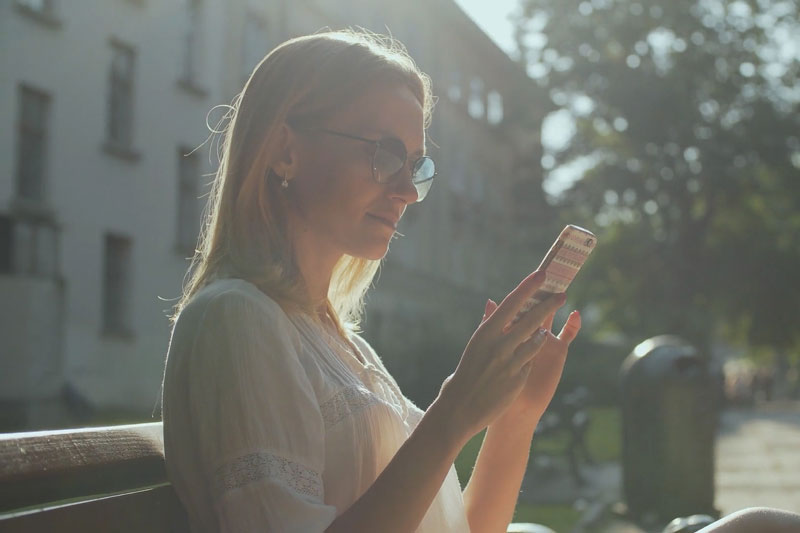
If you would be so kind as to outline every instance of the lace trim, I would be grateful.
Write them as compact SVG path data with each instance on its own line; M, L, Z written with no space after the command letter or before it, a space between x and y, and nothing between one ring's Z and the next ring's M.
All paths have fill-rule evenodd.
M290 488L296 492L319 498L323 498L323 485L321 475L315 471L301 464L268 452L258 452L239 457L217 469L214 478L217 494L222 494L227 491L245 486L251 483L266 479L274 480Z
M320 408L325 425L327 429L331 428L345 418L353 415L361 411L367 407L380 401L374 394L362 387L353 385L344 388L323 403Z

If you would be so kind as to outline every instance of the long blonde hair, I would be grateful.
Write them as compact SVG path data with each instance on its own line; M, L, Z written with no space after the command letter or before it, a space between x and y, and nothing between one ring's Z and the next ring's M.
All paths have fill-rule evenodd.
M222 153L204 213L198 246L184 282L183 294L169 319L173 325L181 311L193 295L216 277L238 277L250 281L287 311L302 311L317 320L316 303L309 300L287 231L287 199L271 166L275 158L276 135L284 122L310 124L320 123L375 81L393 81L407 85L415 94L423 107L425 128L430 124L433 102L429 77L418 68L401 43L390 37L354 30L317 33L288 40L274 49L257 65L231 106L227 126L222 129ZM334 267L325 306L341 335L345 335L345 329L358 332L364 311L364 296L382 261L344 255Z

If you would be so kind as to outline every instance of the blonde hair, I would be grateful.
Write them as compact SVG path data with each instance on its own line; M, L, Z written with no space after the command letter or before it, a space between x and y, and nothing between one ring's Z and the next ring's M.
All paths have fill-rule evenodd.
M217 276L245 278L272 298L286 311L302 311L317 321L316 306L323 303L310 301L287 232L287 199L271 166L275 158L275 139L283 123L314 125L320 123L374 82L389 81L407 85L415 93L423 108L425 129L430 124L433 102L429 77L418 68L401 43L390 37L349 29L312 34L288 40L274 49L257 65L230 108L228 125L222 129L222 153L203 218L199 242L183 285L183 294L170 317L173 325L181 311L194 294ZM364 309L364 296L380 265L381 260L370 260L345 254L334 267L325 306L341 335L345 335L345 329L358 332Z

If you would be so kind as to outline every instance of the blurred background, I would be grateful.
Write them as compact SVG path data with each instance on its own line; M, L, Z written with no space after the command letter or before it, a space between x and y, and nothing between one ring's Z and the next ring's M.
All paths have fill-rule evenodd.
M621 369L625 357L641 358L653 349L642 341L668 333L674 346L689 347L716 391L705 422L713 429L715 509L723 514L748 505L770 505L800 512L800 119L800 29L797 3L790 0L559 0L436 0L399 2L361 0L0 0L0 186L0 433L158 420L161 377L170 333L167 316L180 295L217 159L217 137L209 136L255 66L280 41L325 28L362 27L399 38L432 81L437 100L428 141L440 175L425 202L409 207L368 300L365 333L408 397L425 409L456 365L489 297L498 301L537 265L565 223L577 224L597 233L599 245L574 283L563 312L579 308L584 320L556 397L535 441L516 519L546 523L558 531L611 530L621 519L627 443L624 420L658 425L688 441L698 427L624 411L639 391L668 398L670 376L689 382L684 366L652 375L653 385ZM462 483L466 483L483 435L475 437L456 462Z

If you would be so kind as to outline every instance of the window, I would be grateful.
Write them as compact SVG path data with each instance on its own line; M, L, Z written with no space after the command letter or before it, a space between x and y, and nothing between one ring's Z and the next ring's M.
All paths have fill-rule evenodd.
M16 193L19 197L39 203L43 202L45 198L45 180L48 119L50 103L50 97L45 93L21 86L19 92L19 109L17 155L16 176Z
M247 13L243 35L243 75L245 79L249 78L256 66L264 57L269 50L269 42L266 21L261 15L252 11L248 11Z
M107 138L110 144L123 148L130 148L132 144L133 124L133 90L135 53L131 48L112 39L112 58L109 75L109 107L108 111Z
M489 92L487 99L487 119L490 124L496 125L503 121L503 104L502 95L497 91L493 90Z
M200 160L198 151L187 155L191 150L179 148L178 153L178 195L177 218L177 247L181 251L194 253L199 232L200 210Z
M54 0L16 0L15 4L18 12L23 15L41 24L55 29L61 27L61 21L57 15Z
M449 85L447 90L447 94L449 99L454 102L459 102L462 96L461 77L460 72L456 71L451 71L449 74Z
M6 215L0 215L0 273L35 276L55 277L57 267L57 239L55 226L44 220L16 218Z
M102 321L104 333L127 336L131 335L130 322L131 294L131 254L132 244L129 238L122 236L107 234L105 238L104 256L103 299L103 308Z
M479 78L473 78L470 83L470 93L468 105L468 111L470 116L477 119L483 117L484 109L483 88L484 86L483 81Z
M6 215L0 215L0 274L7 274L13 272L13 223L11 218Z
M51 14L54 10L54 0L17 0L18 5L32 11L43 14Z
M202 67L201 62L203 54L202 46L202 0L184 0L185 5L183 14L185 19L184 50L181 67L182 75L182 81L187 85L191 87L200 87L199 79Z

